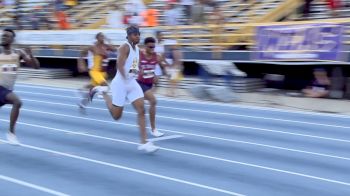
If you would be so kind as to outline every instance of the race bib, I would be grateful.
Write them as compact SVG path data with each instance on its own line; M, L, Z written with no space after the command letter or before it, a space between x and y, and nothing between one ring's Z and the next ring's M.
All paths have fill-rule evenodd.
M3 73L7 73L16 72L18 68L19 67L15 64L4 64L2 65L1 66L1 70Z
M156 75L155 74L154 70L144 70L143 74L143 78L145 79L152 78Z
M129 71L129 76L132 77L137 78L137 77L139 73L139 62L137 58L136 57L133 61L132 65Z

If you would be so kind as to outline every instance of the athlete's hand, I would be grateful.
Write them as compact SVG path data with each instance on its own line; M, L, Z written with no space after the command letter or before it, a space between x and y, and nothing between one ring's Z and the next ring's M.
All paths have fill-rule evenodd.
M159 77L157 76L156 75L153 79L153 84L157 84L159 80Z
M83 73L83 72L87 72L87 68L83 59L78 59L78 72Z
M23 50L25 51L27 55L32 56L32 54L33 56L32 51L30 47L27 47Z

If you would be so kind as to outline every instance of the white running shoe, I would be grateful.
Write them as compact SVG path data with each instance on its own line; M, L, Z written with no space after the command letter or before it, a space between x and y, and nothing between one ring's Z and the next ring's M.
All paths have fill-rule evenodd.
M90 91L89 96L90 101L92 101L95 94L99 94L106 93L109 91L109 87L107 86L97 86L95 87Z
M80 109L86 109L87 106L82 103L82 101L78 102L77 105L78 105Z
M150 130L151 135L153 135L155 137L160 137L164 135L164 133L160 132L156 129L152 130Z
M157 151L158 149L159 151L159 147L155 146L152 142L147 142L147 143L139 145L138 148L138 150L145 151L147 153L152 153Z
M20 143L17 138L15 134L11 133L7 133L6 137L7 135L7 139L9 143L9 144L14 145L20 145Z

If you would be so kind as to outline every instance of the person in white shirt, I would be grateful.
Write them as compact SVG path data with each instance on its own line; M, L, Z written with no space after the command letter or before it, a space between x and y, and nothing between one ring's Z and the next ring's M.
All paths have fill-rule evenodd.
M115 120L119 120L121 118L123 110L126 100L130 101L136 110L137 111L138 123L141 135L141 145L139 145L138 149L149 153L157 151L159 147L154 146L152 142L146 142L147 137L145 117L144 99L144 95L142 90L136 79L139 73L139 62L140 54L139 49L137 45L140 40L140 32L138 27L134 26L131 26L126 29L127 33L127 37L128 41L124 44L120 46L118 50L117 67L117 73L110 86L112 94L112 99L107 93L109 88L105 86L99 86L94 88L91 94L91 98L97 93L102 93L105 101L110 113Z
M34 68L38 69L40 65L39 61L33 56L31 50L27 47L26 51L13 49L12 46L15 36L15 32L10 29L4 29L2 33L2 37L0 51L0 107L6 104L12 105L12 108L10 116L10 122L9 131L7 134L7 138L10 144L16 145L20 144L15 134L15 127L19 114L22 103L20 99L13 91L17 76L18 69L20 65L20 60L23 59L26 64L30 65Z
M163 38L162 33L161 31L157 31L156 34L157 41L156 46L154 50L158 55L162 57L162 59L165 59L164 55L165 51L165 49L163 43ZM159 77L163 75L163 71L162 68L166 66L167 64L166 60L165 62L162 62L163 66L157 65L155 69L155 76L156 74L155 82L157 82L159 78Z
M107 19L108 28L122 28L123 26L123 14L121 10L120 10L118 5L115 5L111 11L110 9Z

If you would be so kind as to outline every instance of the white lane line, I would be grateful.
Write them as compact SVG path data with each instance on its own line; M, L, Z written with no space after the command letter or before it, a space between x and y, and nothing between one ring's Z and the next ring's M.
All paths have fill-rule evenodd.
M158 99L171 102L186 103L196 104L199 105L212 105L229 107L234 108L252 109L266 111L279 112L288 113L301 114L313 116L321 116L332 117L350 119L350 116L346 115L336 114L329 114L316 112L312 112L300 111L284 109L272 108L257 106L242 105L234 104L220 103L208 101L195 101L176 98L178 99L174 99L163 97L159 97ZM23 83L21 84L17 84L16 86L32 88L42 89L46 89L60 91L76 92L76 90L72 89L67 89L59 87L37 86L39 85L27 85Z
M39 151L44 152L55 154L75 159L93 163L97 164L111 167L129 171L132 172L141 174L158 178L175 182L192 186L217 192L218 192L230 195L239 196L245 196L242 194L238 193L218 188L201 184L184 180L163 175L161 175L143 170L133 168L120 165L102 161L85 157L71 154L53 150L46 148L40 147L24 144L22 142L21 147L22 147ZM7 143L9 143L7 141L0 139L0 141Z
M342 160L350 161L350 158L341 156L331 155L327 154L301 150L282 147L258 143L229 139L223 138L204 135L187 133L175 131L166 130L164 131L180 134L198 137L222 141L234 143L244 144L274 149L287 151L300 153L318 156L329 158L341 159ZM52 131L61 132L72 135L80 135L95 138L113 141L132 144L138 144L134 142L126 142L126 141L97 135L91 134L90 134L86 131L71 131L63 129L49 127L36 124L27 123L23 122L17 122L17 124L20 124L33 127L46 129ZM0 121L7 122L9 122L9 120L1 119L0 120Z
M155 142L167 140L180 138L184 136L182 135L169 135L171 136L166 136L155 138L147 139L147 141L151 142Z
M344 126L332 124L327 124L311 122L295 120L284 119L278 118L266 117L258 116L246 115L229 113L221 112L216 112L203 110L191 109L174 107L170 107L157 105L158 108L173 109L173 110L188 111L205 113L218 115L233 116L248 118L259 119L272 121L276 121L287 122L303 124L321 126L330 127L335 128L350 129L350 127L348 126ZM30 94L36 94L41 95L59 97L66 98L70 98L81 99L78 97L55 95L40 93L34 93L22 91L17 91L20 92ZM59 103L47 102L38 100L30 99L22 99L24 100L33 101L51 104L59 104ZM88 108L97 109L101 109L103 108L90 107ZM157 115L158 117L161 115ZM60 103L62 104L64 104L65 103Z
M67 196L69 195L61 192L60 192L47 188L37 185L27 182L17 179L3 175L0 174L0 179L6 181L19 185L27 187L33 189L49 194L59 196Z
M334 138L305 134L295 133L270 129L259 128L255 127L242 126L238 125L231 125L225 124L225 126L239 128L243 128L243 129L259 131L264 132L269 132L283 134L298 136L305 137L327 140L333 141L350 143L350 140L349 140ZM136 127L138 126L134 124L122 123L120 122L103 120L90 118L77 116L63 114L34 110L22 108L21 110L24 111L34 112L44 114L66 117L81 119L106 123L116 124L128 126ZM200 121L207 124L224 125L220 123L208 123L210 122ZM6 106L2 108L11 109L7 106ZM199 121L191 120L191 122L199 122ZM158 129L161 130L165 130L163 129Z
M232 103L220 103L208 101L203 101L201 100L197 101L193 100L189 100L178 98L174 99L161 96L157 99L170 102L184 103L182 102L200 105L207 105L222 106L227 107L244 109L257 110L275 112L290 113L307 115L312 116L323 116L341 118L350 119L350 115L335 114L331 114L316 112L301 111L284 109L267 107L257 106L244 105L240 105Z
M211 156L195 153L184 151L167 148L161 148L161 149L182 154L198 157L214 160L219 161L251 167L281 173L312 179L341 185L350 186L350 183L316 176L301 173L280 169L265 166L254 164L243 162L227 159ZM51 150L44 148L37 147L23 144L21 144L21 146L38 150L52 153L79 159L102 164L104 165L111 166L115 164L108 163L96 160L90 161L93 159L90 159L73 155L66 153ZM99 138L104 138L108 140L120 142L125 143L139 145L135 142L133 142L117 139L107 138L100 136L96 137ZM113 166L121 169L125 169L131 171L135 169L125 167L123 166ZM159 176L160 175L155 174L156 176L154 177L159 177L165 179L170 178L168 177L164 178ZM89 134L77 133L80 135L87 135ZM0 139L0 141L7 143L7 141L3 140ZM137 172L143 170L139 170L134 172L141 173L143 172ZM51 129L59 130L60 129L52 128ZM70 132L68 131L61 131L64 132Z

